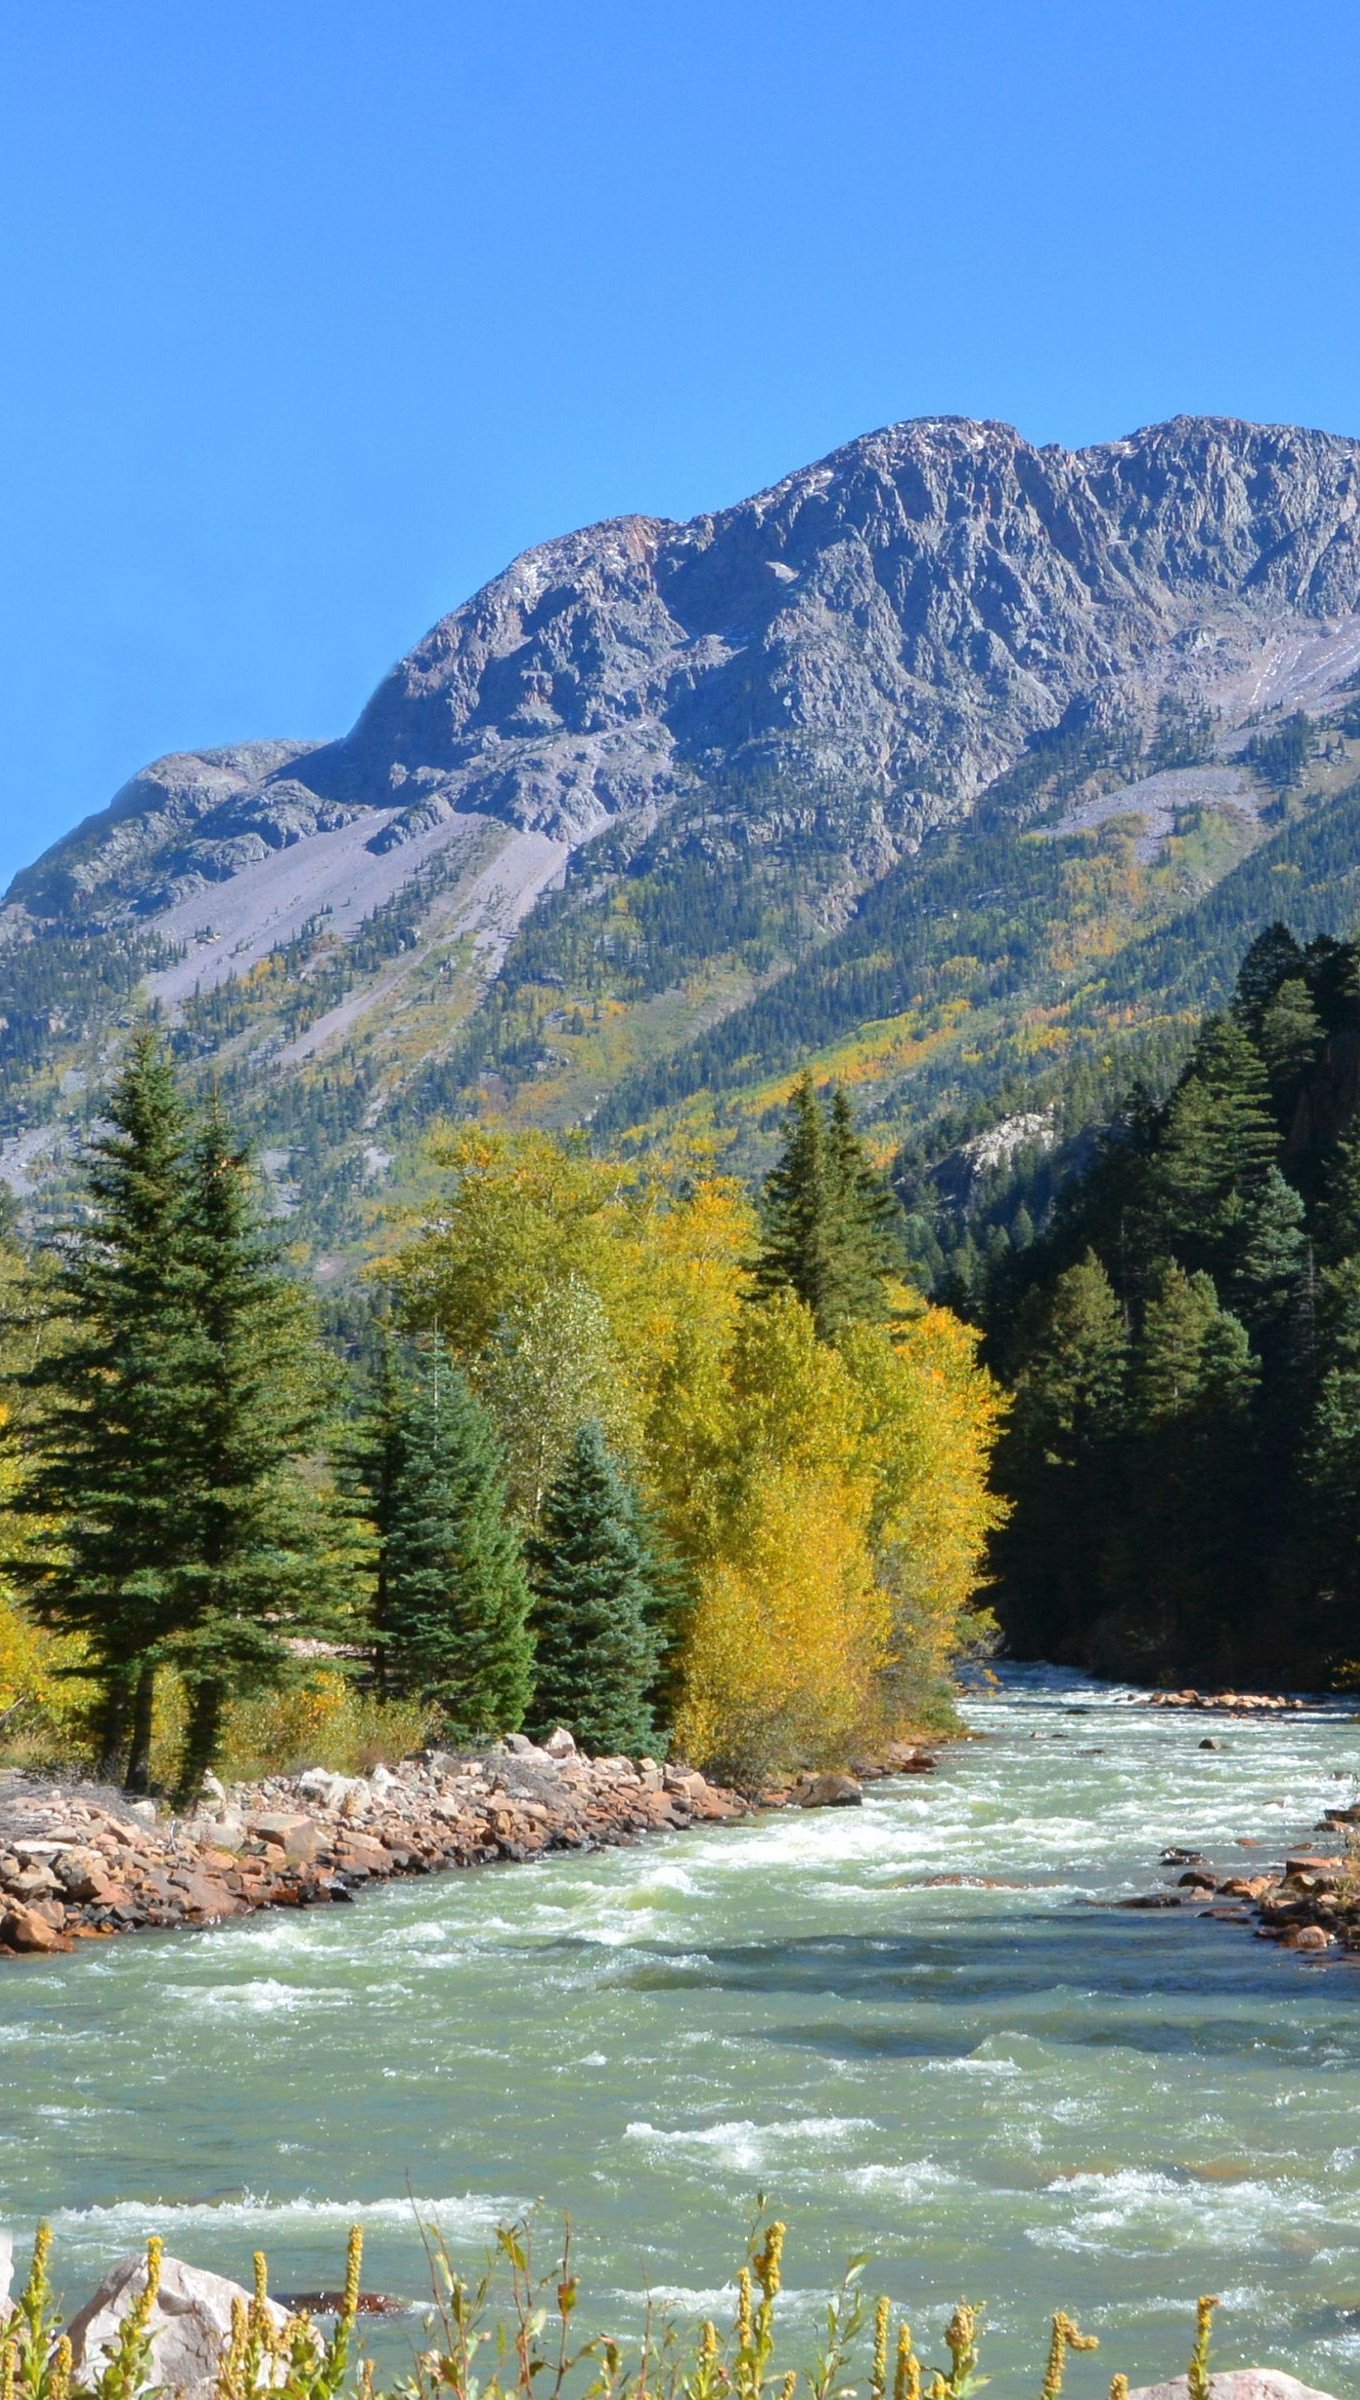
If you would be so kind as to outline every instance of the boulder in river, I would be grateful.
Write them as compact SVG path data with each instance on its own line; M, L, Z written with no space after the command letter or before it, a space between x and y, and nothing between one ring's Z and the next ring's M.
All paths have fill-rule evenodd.
M168 2256L163 2259L160 2288L150 2325L153 2377L155 2384L184 2396L184 2400L211 2400L231 2330L233 2301L250 2302L251 2294L230 2280ZM94 2382L117 2341L123 2322L146 2287L146 2257L135 2253L116 2264L68 2327L79 2382ZM272 2319L281 2329L286 2314L275 2302L267 2302Z
M862 1788L855 1777L847 1773L830 1771L818 1774L794 1788L792 1796L796 1804L804 1808L859 1806L863 1801Z

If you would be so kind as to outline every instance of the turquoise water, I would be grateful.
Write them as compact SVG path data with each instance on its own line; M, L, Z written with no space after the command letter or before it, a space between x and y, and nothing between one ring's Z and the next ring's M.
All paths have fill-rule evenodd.
M1036 2380L1047 2311L1062 2304L1106 2336L1100 2356L1074 2369L1073 2393L1103 2391L1115 2365L1144 2380L1182 2366L1195 2294L1222 2292L1222 2358L1272 2360L1343 2395L1360 2392L1360 1976L1351 1964L1318 1965L1198 1916L1122 1913L1088 1903L1152 1885L1168 1841L1204 1848L1227 1869L1269 1856L1232 1846L1262 1836L1279 1854L1360 1776L1360 1721L1335 1715L1221 1727L1222 1751L1199 1751L1204 1719L1154 1715L1070 1678L1019 1674L968 1710L981 1739L953 1750L937 1775L878 1786L863 1810L782 1816L604 1855L413 1882L331 1911L269 1916L202 1934L141 1938L0 1972L0 2217L25 2239L39 2210L53 2214L68 2298L153 2227L184 2257L241 2276L262 2243L281 2290L335 2283L351 2218L368 2227L368 2282L412 2295L424 2289L413 2197L473 2263L496 2217L533 2200L573 2212L598 2314L647 2288L706 2310L725 2286L758 2191L789 2219L790 2313L804 2316L851 2251L873 2249L872 2286L893 2292L935 2333L961 2290L989 2305L989 2365ZM947 1875L996 1877L1002 1889L932 1883ZM388 2360L410 2334L385 2329Z

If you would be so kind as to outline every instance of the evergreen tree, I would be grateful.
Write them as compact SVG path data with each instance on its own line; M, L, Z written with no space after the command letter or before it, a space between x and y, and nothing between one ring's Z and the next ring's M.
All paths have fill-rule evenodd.
M1360 1256L1352 1256L1325 1271L1319 1297L1319 1377L1303 1454L1304 1541L1321 1591L1323 1620L1333 1654L1354 1655L1360 1597Z
M1305 955L1289 927L1277 920L1254 939L1246 952L1237 976L1232 1005L1233 1013L1253 1040L1257 1039L1266 1010L1286 980L1304 977Z
M874 1167L856 1127L852 1108L841 1086L833 1086L826 1120L827 1159L835 1229L836 1305L840 1325L852 1320L881 1321L888 1314L884 1291L885 1280L902 1272L904 1253L904 1218L901 1206L885 1177Z
M641 1572L647 1596L643 1611L656 1665L647 1695L658 1737L673 1723L680 1696L684 1650L697 1600L695 1575L691 1566L679 1555L658 1512L635 1486L630 1486L633 1526L639 1546Z
M1121 1500L1122 1442L1130 1349L1123 1311L1103 1266L1090 1252L1082 1262L1065 1271L1027 1330L1026 1363L1018 1381L1012 1418L998 1460L1003 1487L1017 1501L1014 1517L999 1539L998 1555L1011 1598L1008 1622L1031 1654L1063 1653L1099 1604L1105 1581L1105 1555Z
M898 1203L870 1162L844 1095L837 1089L825 1109L807 1073L796 1084L787 1109L783 1150L766 1181L763 1195L761 1248L753 1266L753 1298L764 1299L789 1289L810 1309L820 1338L831 1342L851 1321L882 1319L888 1312L884 1283L900 1267L903 1255L902 1216Z
M1221 1270L1249 1201L1274 1163L1278 1142L1267 1079L1259 1052L1235 1018L1208 1019L1184 1074L1168 1106L1153 1165L1148 1248L1178 1258L1189 1267Z
M1317 935L1306 947L1303 958L1304 972L1323 1031L1328 1034L1354 1027L1360 1014L1360 952L1354 942L1340 941L1325 933Z
M1324 1033L1307 983L1302 976L1287 978L1264 1009L1256 1036L1257 1046L1266 1068L1279 1128L1287 1133L1302 1088L1323 1044Z
M1151 1670L1159 1674L1203 1670L1231 1643L1251 1549L1253 1452L1251 1410L1259 1372L1245 1328L1236 1317L1220 1308L1211 1278L1171 1263L1147 1308L1134 1356L1128 1468L1137 1505L1127 1526L1121 1576L1124 1592L1141 1617Z
M14 1512L35 1521L35 1540L8 1568L28 1591L41 1621L86 1638L90 1670L104 1693L99 1742L105 1772L143 1790L148 1779L156 1662L180 1614L182 1572L197 1537L192 1509L186 1505L186 1389L198 1375L200 1342L194 1284L184 1250L189 1188L184 1114L170 1060L153 1032L135 1034L108 1106L109 1129L97 1138L85 1162L82 1218L64 1235L57 1277L57 1303L67 1332L24 1377L36 1407Z
M1334 1266L1360 1252L1360 1115L1352 1119L1337 1143L1328 1166L1323 1199L1317 1215L1315 1233L1318 1257L1324 1266Z
M820 1333L826 1334L832 1299L834 1266L831 1189L824 1113L809 1074L804 1074L795 1085L786 1110L783 1149L766 1180L762 1197L762 1243L752 1271L755 1298L764 1299L791 1288L812 1312Z
M490 1418L459 1371L438 1348L400 1367L390 1349L361 1451L360 1475L377 1540L375 1625L382 1688L416 1693L439 1707L451 1738L468 1745L519 1729L531 1690L533 1646L529 1628L530 1597L517 1535L508 1519L502 1457Z
M1306 1255L1304 1201L1273 1164L1260 1184L1245 1197L1235 1235L1233 1260L1228 1287L1233 1306L1250 1328L1257 1329L1277 1322L1297 1297Z
M648 1586L634 1498L609 1453L598 1426L582 1427L548 1496L540 1529L527 1548L535 1595L536 1675L529 1727L542 1739L564 1723L588 1752L637 1755L656 1739L648 1696L657 1672L656 1644L648 1623L655 1601Z
M321 1443L328 1398L324 1362L305 1295L283 1271L260 1219L249 1164L215 1102L194 1145L185 1218L184 1256L191 1286L195 1339L180 1400L184 1437L181 1503L194 1535L175 1578L173 1624L165 1648L191 1688L191 1708L178 1791L192 1800L217 1755L226 1699L288 1682L296 1670L288 1637L333 1629L338 1614L332 1597L345 1544L339 1512L326 1485L307 1470Z

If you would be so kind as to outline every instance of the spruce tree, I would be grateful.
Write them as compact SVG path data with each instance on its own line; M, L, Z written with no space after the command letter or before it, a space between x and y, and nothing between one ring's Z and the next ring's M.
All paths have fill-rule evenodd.
M646 1593L644 1615L654 1657L654 1671L647 1695L658 1740L673 1721L681 1694L683 1651L697 1597L694 1573L672 1543L660 1516L635 1486L629 1486L633 1527L638 1541L641 1571Z
M1150 1670L1156 1674L1219 1671L1230 1657L1253 1543L1254 1444L1251 1413L1259 1372L1244 1325L1219 1305L1212 1279L1170 1263L1147 1309L1135 1351L1127 1458L1137 1505L1126 1529L1121 1581L1127 1598L1142 1617Z
M826 1147L834 1225L835 1305L840 1327L850 1320L880 1321L888 1314L884 1287L888 1277L901 1274L905 1254L903 1209L884 1176L875 1168L855 1124L852 1108L841 1086L833 1086L826 1118Z
M342 1519L325 1483L307 1470L321 1444L328 1400L325 1363L306 1298L282 1269L261 1218L248 1160L215 1101L193 1147L183 1250L191 1285L196 1338L181 1403L187 1462L181 1504L193 1517L194 1541L176 1576L173 1629L165 1647L191 1689L191 1705L178 1796L191 1801L217 1756L227 1697L278 1686L296 1672L290 1637L334 1630L342 1615L334 1592L346 1563Z
M1236 1313L1255 1331L1279 1321L1297 1297L1305 1262L1304 1202L1278 1168L1272 1165L1259 1185L1245 1196L1234 1234L1227 1292Z
M1286 980L1301 978L1305 971L1304 953L1290 929L1278 919L1253 940L1244 956L1237 976L1231 1010L1253 1040L1258 1037L1266 1010Z
M1331 1638L1343 1644L1347 1655L1354 1655L1356 1605L1360 1600L1360 1256L1352 1256L1325 1271L1319 1296L1319 1375L1303 1452L1304 1510L1303 1543L1325 1603L1331 1601ZM1345 1611L1339 1622L1334 1618L1337 1602Z
M142 1790L148 1780L156 1663L181 1613L183 1568L193 1553L197 1528L186 1496L188 1431L183 1395L198 1374L199 1330L185 1235L189 1197L185 1117L170 1060L154 1032L136 1033L107 1107L108 1129L96 1138L84 1164L82 1217L67 1229L60 1246L55 1295L65 1333L24 1377L35 1411L14 1512L35 1522L34 1538L9 1567L45 1624L82 1635L89 1646L89 1673L103 1691L99 1743L104 1772Z
M1209 1018L1165 1114L1150 1178L1149 1248L1177 1258L1188 1267L1222 1272L1249 1198L1258 1190L1280 1146L1265 1069L1253 1042L1235 1018Z
M1324 1266L1337 1266L1345 1259L1360 1253L1360 1116L1356 1116L1343 1131L1327 1167L1323 1196L1316 1218L1315 1235L1318 1258Z
M649 1623L655 1601L648 1584L633 1495L610 1455L599 1428L591 1423L580 1430L546 1501L541 1526L527 1547L535 1599L536 1670L529 1725L540 1739L564 1723L588 1752L635 1755L648 1750L656 1735L648 1696L657 1674L657 1648Z
M795 1085L786 1114L783 1148L763 1191L761 1245L752 1269L753 1297L763 1299L789 1289L811 1310L820 1339L833 1342L846 1325L858 1319L880 1320L888 1313L885 1280L900 1269L904 1253L902 1213L896 1199L871 1164L844 1094L836 1089L824 1108L807 1073Z
M1303 969L1323 1031L1328 1034L1355 1027L1360 1013L1360 951L1353 941L1341 941L1323 932L1308 943L1303 955Z
M783 1148L763 1187L760 1249L751 1270L755 1297L760 1300L791 1288L811 1311L821 1335L829 1329L834 1268L831 1187L824 1113L809 1074L803 1074L795 1085L786 1110Z
M531 1691L533 1647L529 1626L530 1596L517 1535L508 1519L502 1455L490 1418L458 1369L438 1347L400 1363L389 1349L378 1398L361 1451L360 1475L376 1537L377 1590L375 1616L381 1684L387 1692L414 1692L439 1708L450 1737L472 1745L520 1728Z
M1018 1381L1013 1414L997 1458L1002 1485L1016 1502L1014 1517L998 1541L998 1557L1011 1602L1007 1620L1031 1653L1063 1655L1100 1607L1104 1591L1107 1548L1121 1503L1129 1344L1123 1309L1099 1260L1089 1251L1084 1261L1062 1273L1045 1303L1030 1310L1025 1333L1026 1363Z
M1266 1068L1280 1130L1287 1132L1303 1085L1321 1049L1324 1035L1307 982L1300 976L1286 979L1263 1011L1255 1041Z

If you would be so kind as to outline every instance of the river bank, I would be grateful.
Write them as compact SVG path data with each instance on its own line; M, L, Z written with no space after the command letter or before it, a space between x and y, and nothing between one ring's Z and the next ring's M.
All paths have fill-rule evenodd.
M210 1778L198 1813L176 1819L104 1787L0 1777L0 1959L47 1955L141 1929L202 1926L272 1908L304 1908L352 1901L365 1886L401 1877L615 1846L653 1835L729 1823L762 1809L857 1805L863 1778L930 1769L932 1756L916 1745L900 1744L858 1774L806 1776L750 1799L682 1766L619 1757L587 1758L563 1730L541 1748L519 1735L471 1759L434 1751L354 1777L317 1767L229 1790Z

